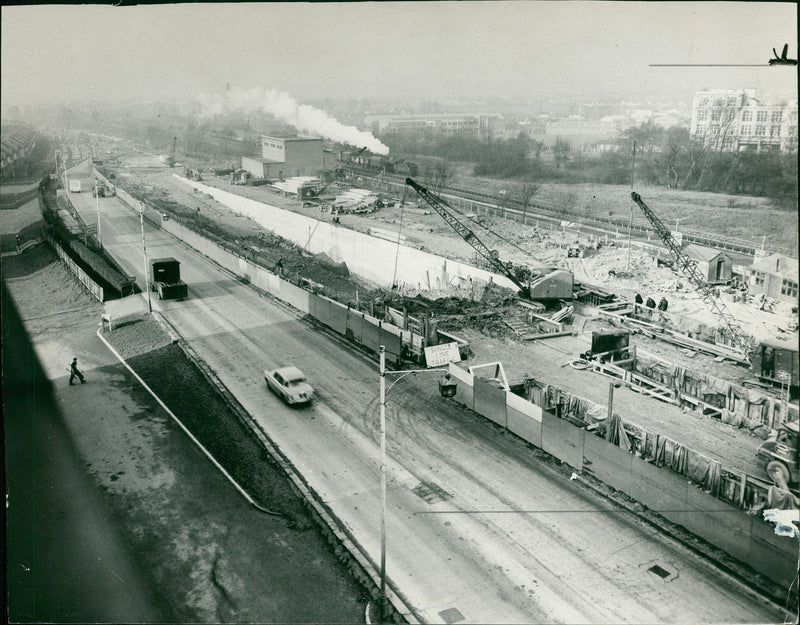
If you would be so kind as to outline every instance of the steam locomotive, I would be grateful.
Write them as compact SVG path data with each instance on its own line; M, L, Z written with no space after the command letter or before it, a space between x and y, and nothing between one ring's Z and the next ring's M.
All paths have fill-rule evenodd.
M338 154L338 159L342 165L347 164L351 167L367 172L397 174L407 176L414 176L418 175L419 169L415 163L407 161L403 159L395 159L391 157L370 154L366 152L360 153L341 151Z

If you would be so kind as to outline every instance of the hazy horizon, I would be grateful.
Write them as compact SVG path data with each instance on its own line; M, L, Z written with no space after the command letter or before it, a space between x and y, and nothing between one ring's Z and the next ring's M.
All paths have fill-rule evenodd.
M709 88L754 88L767 95L797 93L796 68L765 66L773 51L788 43L791 57L797 56L796 3L675 2L403 2L397 3L349 3L191 4L122 7L87 5L18 6L2 8L2 107L96 101L116 103L141 100L174 102L222 93L227 86L288 92L297 99L394 98L428 100L491 97L534 100L541 95L629 100L647 93L682 98L694 91ZM649 67L651 63L765 63L763 67L715 68L685 67Z

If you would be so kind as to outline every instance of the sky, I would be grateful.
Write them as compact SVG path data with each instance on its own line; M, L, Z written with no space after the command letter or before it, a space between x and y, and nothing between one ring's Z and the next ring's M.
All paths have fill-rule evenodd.
M796 70L788 67L706 68L649 68L650 63L766 63L775 49L789 43L790 57L797 58L796 3L742 2L436 2L183 4L125 7L86 5L16 6L2 7L0 97L3 110L12 105L102 101L180 101L223 91L226 86L286 91L297 98L394 98L440 100L494 96L532 99L545 95L631 99L646 92L683 97L704 88L755 88L764 93L797 93Z

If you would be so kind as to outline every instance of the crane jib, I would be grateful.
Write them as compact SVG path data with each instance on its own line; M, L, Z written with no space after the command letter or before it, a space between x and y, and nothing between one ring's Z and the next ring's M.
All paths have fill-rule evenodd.
M528 292L530 288L525 285L511 272L506 264L499 260L497 253L489 249L478 237L475 233L448 210L446 202L423 187L410 178L406 178L406 184L414 189L433 209L447 223L499 273L506 277L524 293Z

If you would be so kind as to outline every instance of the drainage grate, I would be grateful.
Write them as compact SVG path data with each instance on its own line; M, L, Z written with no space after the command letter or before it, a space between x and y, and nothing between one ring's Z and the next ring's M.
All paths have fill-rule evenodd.
M423 482L421 482L411 491L429 504L433 504L450 499L452 495L443 490L443 489L435 484Z
M443 621L448 624L458 623L464 620L463 616L458 609L453 607L439 612L438 614Z
M653 565L647 570L661 577L662 578L666 578L672 575L669 571L663 568L658 565Z

